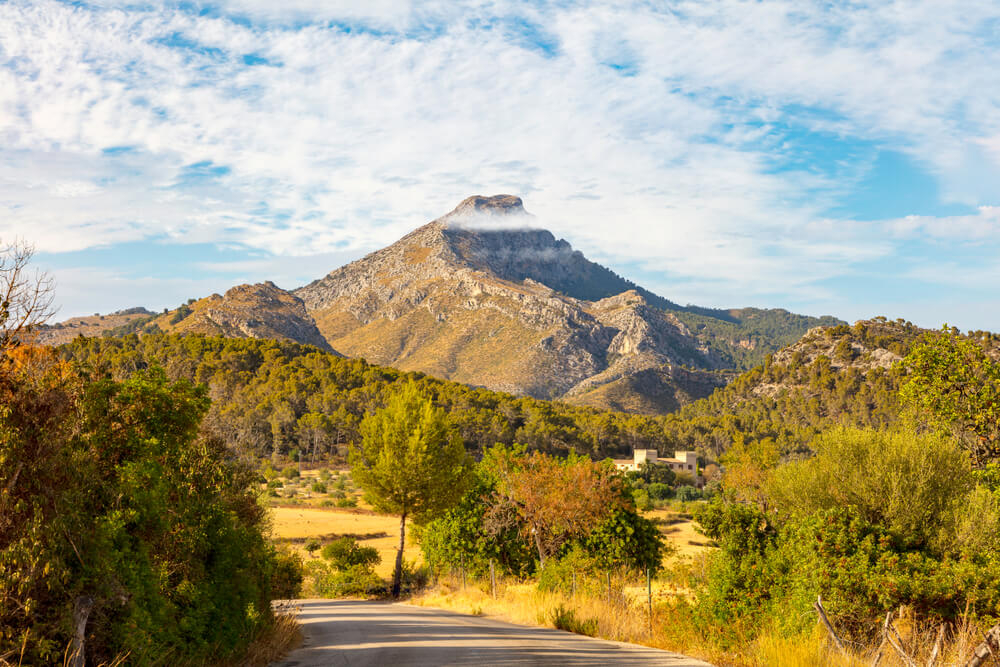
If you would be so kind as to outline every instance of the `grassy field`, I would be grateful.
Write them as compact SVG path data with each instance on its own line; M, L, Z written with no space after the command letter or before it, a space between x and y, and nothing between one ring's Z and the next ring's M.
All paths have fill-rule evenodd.
M321 480L320 471L304 470L298 478L276 477L282 482L282 487L274 487L277 495L269 496L272 516L272 536L278 541L288 544L300 552L304 558L311 558L303 547L308 540L315 539L324 543L343 536L354 536L360 544L377 548L382 559L376 571L380 576L389 577L393 567L399 532L399 520L396 516L376 514L361 500L346 471L330 471L322 476L327 492L314 492L311 485ZM707 539L697 532L689 513L669 509L657 509L645 513L657 525L675 551L669 560L694 556L709 548ZM419 547L408 539L403 557L409 561L420 561ZM346 498L355 503L357 507L336 507L331 505ZM343 495L335 500L332 494Z
M338 537L347 536L356 537L361 545L375 547L381 556L381 563L374 569L379 576L386 578L391 576L399 538L399 517L375 514L371 510L309 507L279 507L271 507L272 521L272 535L277 541L287 543L296 548L307 559L311 558L303 547L308 539L315 538L324 543ZM403 554L406 560L420 560L419 547L409 541Z

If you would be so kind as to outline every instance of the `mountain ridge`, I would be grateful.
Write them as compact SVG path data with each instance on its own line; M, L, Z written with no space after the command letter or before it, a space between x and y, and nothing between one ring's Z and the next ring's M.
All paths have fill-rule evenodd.
M645 289L594 262L537 224L518 196L475 196L464 199L456 208L388 245L294 290L283 290L272 283L235 287L225 294L190 302L166 314L129 322L135 331L193 332L241 337L270 337L292 340L405 371L418 371L474 386L597 407L648 413L669 412L724 385L737 371L744 370L814 326L841 323L834 318L810 318L779 309L712 309L679 305Z

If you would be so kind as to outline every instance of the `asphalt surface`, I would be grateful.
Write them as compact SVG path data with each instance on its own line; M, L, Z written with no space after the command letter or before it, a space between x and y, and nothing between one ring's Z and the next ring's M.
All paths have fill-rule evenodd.
M554 665L589 666L610 665L661 665L675 667L711 667L706 663L672 653L630 644L600 640L553 629L520 626L491 619L430 608L380 602L337 600L304 600L297 603L304 637L304 644L272 667L366 666L391 667L462 665Z

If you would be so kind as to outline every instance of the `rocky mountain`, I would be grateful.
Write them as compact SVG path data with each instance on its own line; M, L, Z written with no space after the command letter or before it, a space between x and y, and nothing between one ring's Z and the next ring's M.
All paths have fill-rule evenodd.
M839 322L793 316L784 311L747 311L754 316L776 312L796 320L772 337L744 325L737 312L684 308L639 287L585 257L547 231L532 228L533 220L517 196L469 197L452 212L412 232L394 244L347 265L296 291L329 343L348 356L361 356L375 363L424 372L460 382L543 398L556 398L587 405L649 413L670 411L721 386L754 348L753 362L819 324Z
M301 299L268 281L260 284L242 285L231 288L223 295L215 294L199 300L194 300L171 312L161 315L148 324L164 332L205 334L241 338L268 338L310 344L329 352L334 351L318 329L313 319L307 312Z
M631 282L589 259L536 224L517 196L470 197L448 214L413 231L394 243L289 293L270 283L236 286L224 294L193 301L162 315L139 314L122 322L108 322L109 333L159 331L292 340L404 370L413 370L475 386L598 407L652 414L670 412L713 391L815 326L841 324L835 318L812 318L774 309L717 310L678 305ZM100 326L88 326L87 335L99 335Z

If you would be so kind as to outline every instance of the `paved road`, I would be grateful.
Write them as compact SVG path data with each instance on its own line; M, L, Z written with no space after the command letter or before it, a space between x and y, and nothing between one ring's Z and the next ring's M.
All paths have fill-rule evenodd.
M674 667L711 667L706 663L672 653L634 645L594 639L553 629L519 626L495 620L430 608L380 602L333 600L307 600L299 602L305 644L273 667L318 667L322 666L389 667L464 665L553 665L592 666L623 664L632 665L660 665Z

